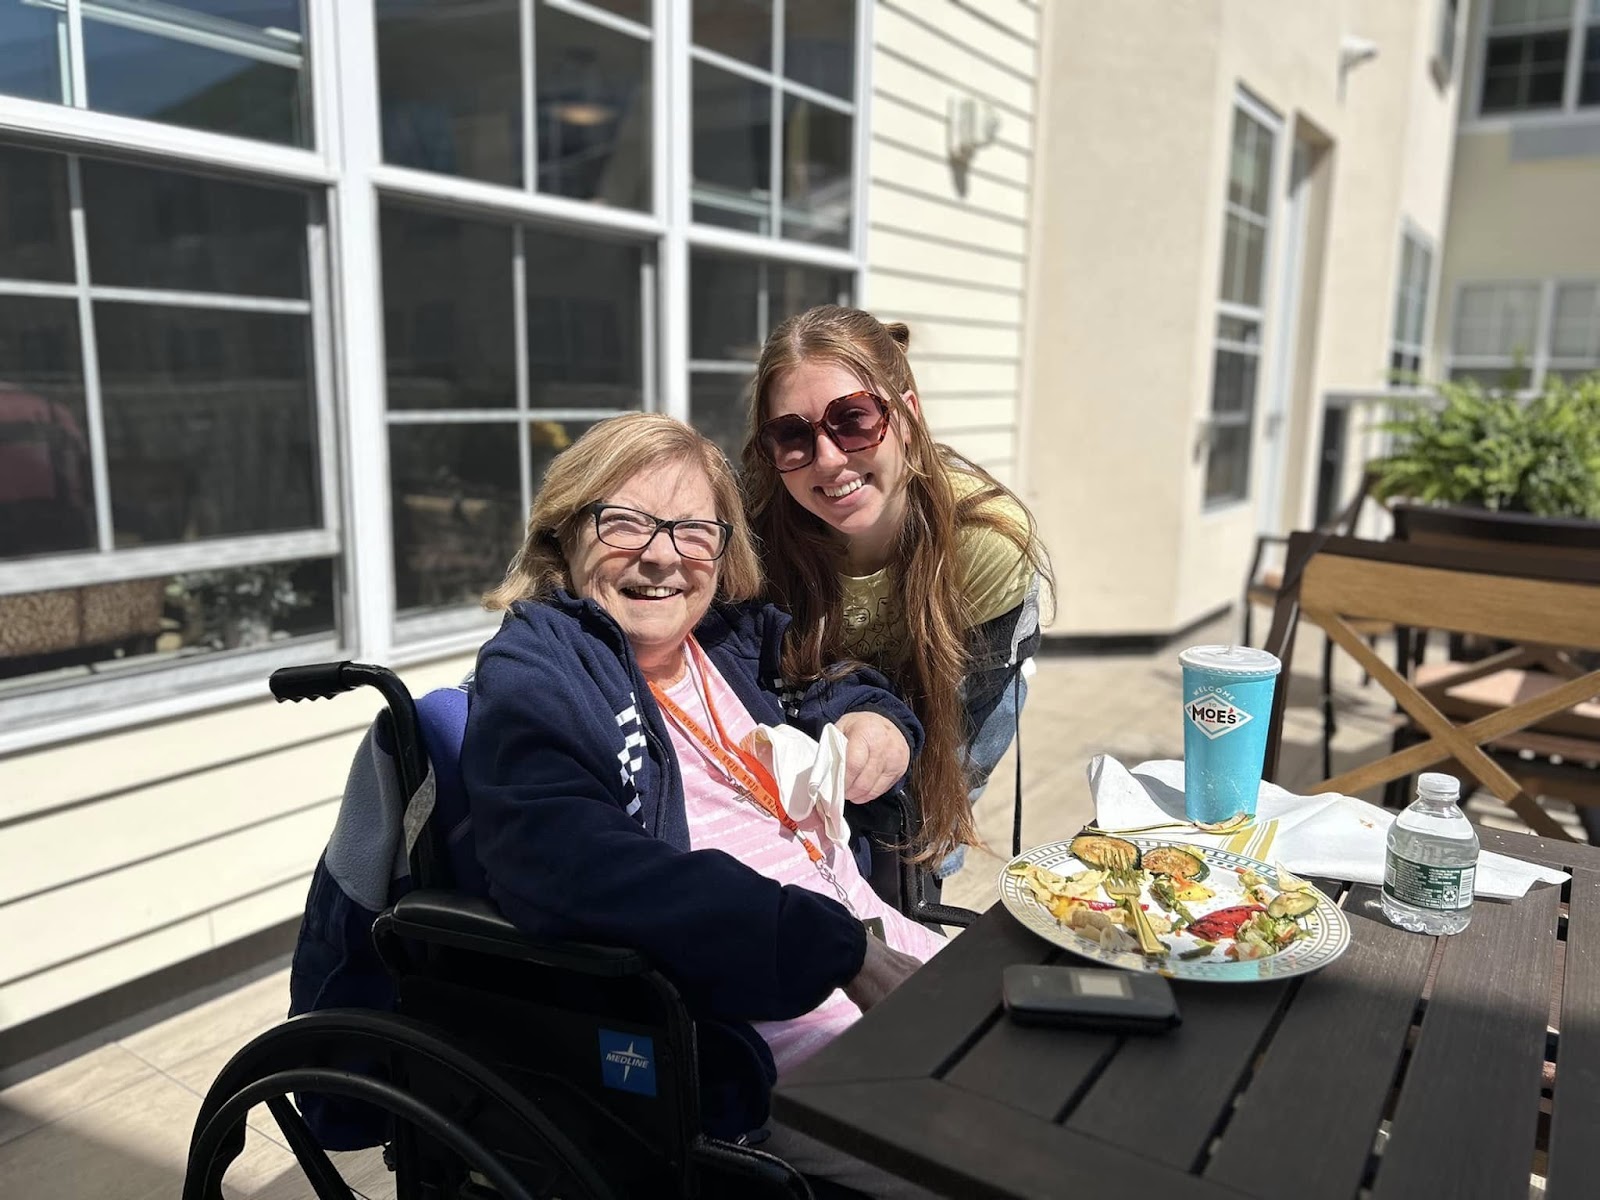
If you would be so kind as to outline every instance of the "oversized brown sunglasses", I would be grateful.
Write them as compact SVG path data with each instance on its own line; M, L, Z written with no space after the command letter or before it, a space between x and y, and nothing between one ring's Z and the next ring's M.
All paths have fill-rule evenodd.
M815 460L818 434L826 434L842 452L852 453L881 445L888 431L888 406L873 392L859 391L829 401L820 420L813 422L798 414L789 414L766 421L758 429L757 442L761 454L782 474L808 466Z

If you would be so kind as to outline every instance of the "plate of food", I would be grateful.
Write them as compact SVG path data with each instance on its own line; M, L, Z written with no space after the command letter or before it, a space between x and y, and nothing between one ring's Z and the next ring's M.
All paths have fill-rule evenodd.
M1281 978L1312 972L1334 961L1349 946L1350 930L1344 913L1319 889L1282 868L1218 848L1144 837L1120 837L1086 829L1074 838L1042 845L1014 859L1001 872L998 889L1002 903L1023 924L1047 940L1083 957L1126 969L1200 981L1243 982Z

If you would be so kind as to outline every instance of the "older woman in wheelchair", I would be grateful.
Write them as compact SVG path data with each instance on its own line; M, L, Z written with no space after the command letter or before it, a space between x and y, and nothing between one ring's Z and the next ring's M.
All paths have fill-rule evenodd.
M421 726L430 772L394 828L410 849L372 934L397 998L361 1001L392 1013L328 1012L328 984L362 949L327 952L340 924L358 929L380 904L350 902L339 863L352 855L337 829L314 884L295 965L297 1018L243 1050L218 1079L197 1123L185 1196L209 1196L242 1132L224 1129L246 1098L266 1099L310 1177L342 1196L318 1148L387 1141L403 1195L696 1195L917 1194L914 1189L766 1120L774 1079L834 1037L942 946L942 938L885 902L868 883L837 808L785 776L771 749L797 729L833 748L834 799L867 806L902 782L922 732L909 708L872 669L846 663L816 681L783 678L784 613L755 601L761 578L730 467L714 444L674 418L636 413L598 425L552 463L530 513L524 544L487 605L506 612L500 631L482 649L472 681L444 705L466 719L457 754L425 697ZM384 1110L383 1132L355 1138L333 1133L339 1113ZM481 1091L465 1124L434 1094ZM451 876L464 896L406 888ZM404 759L405 719L388 731L393 753ZM274 1090L299 1092L304 1124ZM367 854L387 871L392 849Z

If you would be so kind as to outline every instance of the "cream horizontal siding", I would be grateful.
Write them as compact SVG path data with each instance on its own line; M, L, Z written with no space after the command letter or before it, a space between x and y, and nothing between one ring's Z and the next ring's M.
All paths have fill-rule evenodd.
M904 320L912 329L910 356L931 430L962 453L1013 483L1020 412L1036 92L1038 12L1017 0L881 0L874 6L865 302L880 318ZM951 106L968 98L997 117L996 141L979 149L963 169L951 161L949 143Z
M0 993L0 1029L12 1026L291 919L301 911L310 874L333 822L352 753L381 701L368 689L329 701L279 706L267 700L0 760ZM464 656L404 672L407 685L416 693L458 681L472 663Z

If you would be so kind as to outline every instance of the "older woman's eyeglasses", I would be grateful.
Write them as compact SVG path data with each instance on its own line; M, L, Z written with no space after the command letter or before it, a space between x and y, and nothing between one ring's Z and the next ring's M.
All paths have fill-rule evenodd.
M601 501L586 506L583 511L593 517L597 537L604 544L618 549L641 550L648 546L660 532L666 531L676 550L683 558L714 562L724 554L731 536L733 526L725 521L699 518L664 520L646 512Z
M815 460L818 432L825 433L842 452L849 453L873 448L881 444L888 431L888 407L875 393L861 391L833 399L824 410L821 420L813 422L798 414L789 414L766 421L758 430L757 443L761 453L781 474L807 467Z

